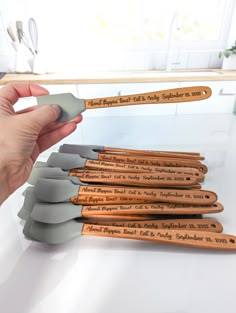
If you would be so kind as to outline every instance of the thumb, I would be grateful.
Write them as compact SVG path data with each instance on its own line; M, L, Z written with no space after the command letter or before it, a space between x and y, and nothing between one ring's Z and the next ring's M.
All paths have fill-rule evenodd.
M49 125L50 123L55 122L58 118L61 112L61 110L59 106L55 104L51 105L48 105L40 107L34 110L27 113L27 118L31 125L35 125L33 126L37 128L35 129L39 132L45 127Z

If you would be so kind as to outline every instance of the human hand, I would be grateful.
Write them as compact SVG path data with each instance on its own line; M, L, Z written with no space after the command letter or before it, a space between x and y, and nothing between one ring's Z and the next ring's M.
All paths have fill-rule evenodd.
M48 94L47 90L39 86L27 83L16 83L6 85L0 89L0 147L1 151L0 156L0 204L11 194L24 183L26 182L32 169L33 165L39 154L73 132L82 119L81 115L66 123L55 122L60 114L60 109L57 105L45 106L40 108L36 107L32 107L15 113L13 106L21 97L36 96Z

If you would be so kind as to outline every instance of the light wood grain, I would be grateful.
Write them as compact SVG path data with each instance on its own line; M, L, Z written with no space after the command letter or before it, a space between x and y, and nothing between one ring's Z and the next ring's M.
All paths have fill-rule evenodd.
M38 84L52 85L57 84L88 84L111 83L120 83L163 82L186 82L193 81L191 82L206 81L232 81L236 80L236 71L230 71L218 69L212 69L210 70L202 69L192 71L186 70L170 71L171 72L154 70L152 71L124 71L80 73L55 73L39 75L35 74L22 74L10 73L5 75L0 81L0 85L2 85L13 82L30 82ZM194 76L195 72L198 72L198 76ZM188 71L188 75L184 74ZM166 76L162 76L164 72ZM171 76L173 72L175 76ZM212 75L212 73L216 73L216 75ZM191 77L191 71L193 74ZM210 75L207 75L208 71Z
M150 241L154 242L184 246L192 247L197 248L201 248L221 250L232 250L236 251L236 237L232 235L217 233L197 231L185 230L168 230L160 229L156 230L154 229L136 228L113 226L105 226L99 225L85 224L83 225L82 234L85 235L98 236L118 238L131 239Z

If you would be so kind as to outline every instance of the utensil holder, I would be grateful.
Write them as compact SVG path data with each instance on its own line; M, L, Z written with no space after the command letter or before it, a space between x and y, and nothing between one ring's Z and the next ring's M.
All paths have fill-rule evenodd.
M17 44L13 43L13 45L15 52L15 72L18 73L32 73L33 63L33 56L31 52L22 44Z
M47 73L46 66L47 68L46 62L45 64L45 60L40 53L38 53L33 56L32 72L35 74L43 74Z

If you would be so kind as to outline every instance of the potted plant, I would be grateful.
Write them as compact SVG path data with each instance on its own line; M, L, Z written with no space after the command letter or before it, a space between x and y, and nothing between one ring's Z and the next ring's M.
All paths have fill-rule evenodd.
M236 70L236 40L235 43L229 48L224 49L224 50L219 53L219 58L224 58L223 61L222 65L222 69L235 70Z

